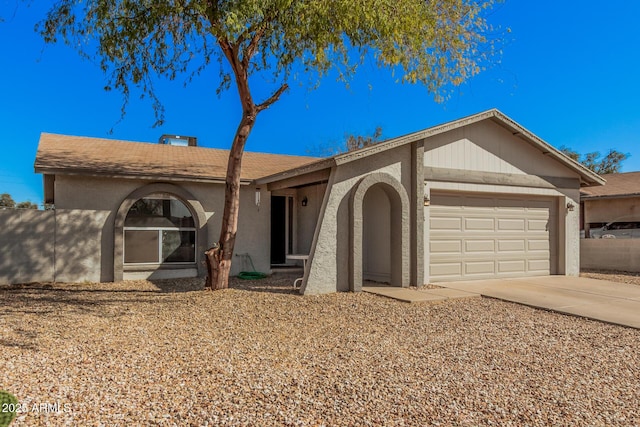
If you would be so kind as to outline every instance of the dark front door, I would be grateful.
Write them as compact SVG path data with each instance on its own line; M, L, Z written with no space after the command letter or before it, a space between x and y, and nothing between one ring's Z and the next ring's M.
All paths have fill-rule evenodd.
M271 196L271 264L284 264L286 261L286 207L287 197L283 196Z

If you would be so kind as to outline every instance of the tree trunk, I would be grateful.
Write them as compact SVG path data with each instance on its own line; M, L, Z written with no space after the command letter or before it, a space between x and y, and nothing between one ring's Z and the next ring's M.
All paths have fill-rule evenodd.
M255 123L258 113L277 101L282 93L288 89L288 85L284 83L266 100L257 106L252 99L248 78L249 62L254 53L262 33L261 29L253 35L250 42L241 51L240 43L230 43L226 38L218 39L218 43L232 68L243 112L242 118L235 134L228 160L225 191L225 198L220 237L218 243L204 253L208 274L205 284L205 289L215 290L228 288L233 253L237 231L240 193L241 164L245 145L248 137Z
M237 231L240 193L241 162L246 141L255 123L258 111L254 105L244 110L242 119L235 135L229 156L226 179L224 208L222 220L221 232L218 243L204 253L207 267L207 277L205 285L206 289L215 290L228 288L232 259Z

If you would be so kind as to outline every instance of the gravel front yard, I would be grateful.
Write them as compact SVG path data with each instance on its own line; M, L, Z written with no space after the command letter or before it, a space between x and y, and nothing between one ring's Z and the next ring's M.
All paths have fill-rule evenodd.
M592 270L589 270L581 272L580 276L589 278L612 281L636 285L640 285L640 273L634 273L615 271L606 271Z
M0 286L0 388L15 394L24 410L13 425L133 426L138 425L187 426L220 425L275 426L512 425L640 426L640 331L483 298L432 304L412 305L364 293L343 293L312 297L299 296L290 292L291 278L282 276L261 281L234 283L232 289L215 292L199 291L201 281L125 282L114 284Z

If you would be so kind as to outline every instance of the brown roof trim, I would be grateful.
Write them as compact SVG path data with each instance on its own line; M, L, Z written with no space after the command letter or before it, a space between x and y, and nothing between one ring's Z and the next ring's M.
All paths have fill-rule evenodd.
M584 193L580 195L581 200L590 200L613 199L618 199L631 198L640 197L640 192L636 192L638 193L619 194L603 195L590 195L584 194Z
M326 158L313 163L268 176L256 179L254 182L258 185L262 185L307 174L325 169L329 169L335 166L335 158Z
M561 163L577 172L581 178L581 186L604 185L606 180L580 163L570 158L557 149L540 138L507 116L496 109L490 110L493 114L492 120L508 129L513 131L513 134L520 137L542 151Z
M118 174L104 172L104 173L96 171L87 172L86 170L77 170L65 169L61 172L59 169L36 168L36 173L41 173L46 175L71 176L85 176L101 178L139 179L150 180L159 180L177 182L191 182L214 183L219 183L224 184L225 180L222 178L206 178L184 175L143 174L126 173ZM251 184L254 180L241 179L241 185L246 185Z

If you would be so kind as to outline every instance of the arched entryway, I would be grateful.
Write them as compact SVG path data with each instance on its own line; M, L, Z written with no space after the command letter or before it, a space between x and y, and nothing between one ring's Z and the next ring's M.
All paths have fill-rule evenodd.
M392 232L391 209L391 201L384 188L384 184L376 184L368 189L363 200L363 231L362 235L363 269L362 277L364 282L392 283L391 270L392 249L395 245L393 240L397 236Z
M206 216L201 204L184 188L171 184L150 184L134 191L123 200L116 215L114 227L114 280L123 280L125 271L143 274L152 274L159 271L158 276L176 277L192 271L199 275L203 275L203 268L200 261L207 241L206 224Z
M350 287L351 291L361 291L363 280L373 280L387 282L393 286L408 287L410 282L409 235L409 200L405 188L391 175L384 173L373 173L361 179L352 190L350 205Z

